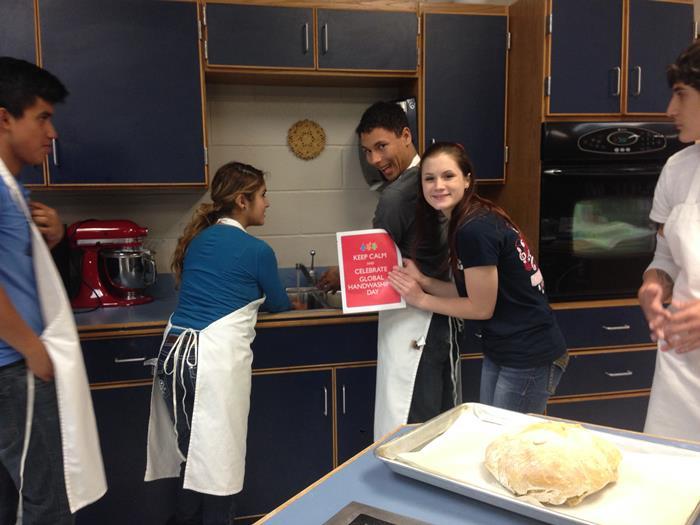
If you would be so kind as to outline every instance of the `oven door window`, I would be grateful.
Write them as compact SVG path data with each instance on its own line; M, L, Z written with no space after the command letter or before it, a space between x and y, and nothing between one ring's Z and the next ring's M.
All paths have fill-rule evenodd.
M575 300L626 297L635 296L643 274L654 254L656 229L649 219L654 190L659 170L639 169L611 170L555 170L558 174L543 173L542 180L540 236L540 265L545 279L547 291L551 300Z

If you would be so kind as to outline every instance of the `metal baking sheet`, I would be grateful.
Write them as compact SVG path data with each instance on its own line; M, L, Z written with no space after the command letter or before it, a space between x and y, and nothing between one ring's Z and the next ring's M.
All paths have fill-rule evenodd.
M406 452L417 452L447 431L464 414L472 415L485 424L496 424L507 428L548 418L520 414L475 403L466 403L452 409L414 429L378 447L375 451L376 457L397 473L526 516L555 525L579 524L584 525L597 525L599 521L591 521L572 514L572 507L562 506L545 506L518 498L511 494L453 479L401 461L399 455ZM660 447L665 450L670 450L668 446L649 443L639 439L639 434L615 430L615 434L625 436L617 439L631 439L645 447ZM692 513L687 520L674 521L675 525L688 525L694 523L700 511L700 486L698 486L698 500ZM694 452L682 451L683 454L696 454L700 461L700 453ZM665 525L671 525L671 521L664 521Z

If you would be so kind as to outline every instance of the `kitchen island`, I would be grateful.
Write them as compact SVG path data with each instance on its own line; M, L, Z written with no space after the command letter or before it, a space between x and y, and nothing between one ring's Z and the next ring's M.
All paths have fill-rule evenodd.
M382 444L378 442L339 467L279 507L259 521L255 525L293 525L325 523L344 507L354 501L402 516L435 525L526 525L544 523L535 519L492 505L395 473L375 456L375 448ZM683 442L636 434L631 435L635 438L694 451L700 451L700 443ZM592 429L630 437L631 433L607 427L585 425ZM385 438L383 443L411 430L418 425L407 425ZM696 518L692 523L700 525L700 518ZM337 523L349 523L345 520ZM398 524L402 521L390 521Z

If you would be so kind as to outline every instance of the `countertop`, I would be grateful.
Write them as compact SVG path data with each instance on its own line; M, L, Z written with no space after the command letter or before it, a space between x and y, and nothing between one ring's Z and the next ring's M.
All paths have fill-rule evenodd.
M74 310L74 315L80 336L108 331L138 331L144 333L153 330L162 330L177 304L177 294L173 274L159 274L156 284L146 289L146 293L155 299L150 303L125 307L109 307L86 310ZM341 309L316 309L312 310L295 310L278 313L259 312L257 328L322 324L339 324L376 320L376 314L356 314L344 315Z

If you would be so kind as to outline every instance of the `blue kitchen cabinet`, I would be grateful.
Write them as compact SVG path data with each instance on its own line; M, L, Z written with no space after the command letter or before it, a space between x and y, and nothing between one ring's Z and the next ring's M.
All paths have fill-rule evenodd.
M372 444L376 385L376 364L357 367L336 369L336 409L337 419L338 453L337 464L341 464Z
M413 72L417 69L418 53L417 41L418 29L418 19L415 12L368 11L351 10L317 9L318 68L322 70L371 70Z
M427 13L425 17L424 32L425 137L426 147L437 141L450 141L462 144L472 160L475 178L482 180L504 180L505 166L505 115L508 21L504 15L447 14Z
M106 495L77 514L77 525L90 525L96 523L119 525L126 523L164 523L174 508L176 480L162 480L145 483L144 478L146 463L146 448L151 389L152 367L143 365L147 360L157 356L161 335L119 337L112 335L103 338L89 339L81 341L85 364L89 379L108 486Z
M549 113L619 113L622 76L622 32L623 0L552 0L551 65L550 78L547 83L550 92Z
M198 43L197 4L192 2L145 0L38 0L42 64L62 80L71 93L66 102L56 113L55 122L59 135L56 156L49 161L48 183L52 186L149 185L204 185L206 181L201 82Z
M572 114L609 114L664 113L670 93L665 78L665 69L693 40L693 6L688 4L650 0L552 0L550 54L550 72L545 84L549 100L547 115ZM628 34L628 45L624 46L625 27Z
M666 67L675 61L677 57L693 40L693 4L666 3L647 0L630 0L630 17L628 76L628 113L664 113L668 104L670 93L666 78Z
M146 464L146 446L151 388L149 383L126 387L111 387L91 390L108 486L108 492L96 502L78 512L76 518L76 525L92 525L98 523L108 525L139 524L164 524L174 508L174 501L177 479L160 480L146 483L144 479Z
M34 20L34 4L32 0L3 0L0 4L0 56L8 56L36 63L35 25Z
M0 56L8 56L36 63L35 23L34 18L34 5L32 0L3 0L0 4ZM20 181L27 185L44 185L44 179L42 166L26 166L20 174Z
M286 373L258 374L253 376L248 432L245 481L243 490L237 497L237 515L242 518L267 513L333 469L333 415L331 370Z
M314 69L313 9L309 8L284 7L253 5L221 4L206 2L207 41L207 65L212 66L249 66L273 68L293 68Z

